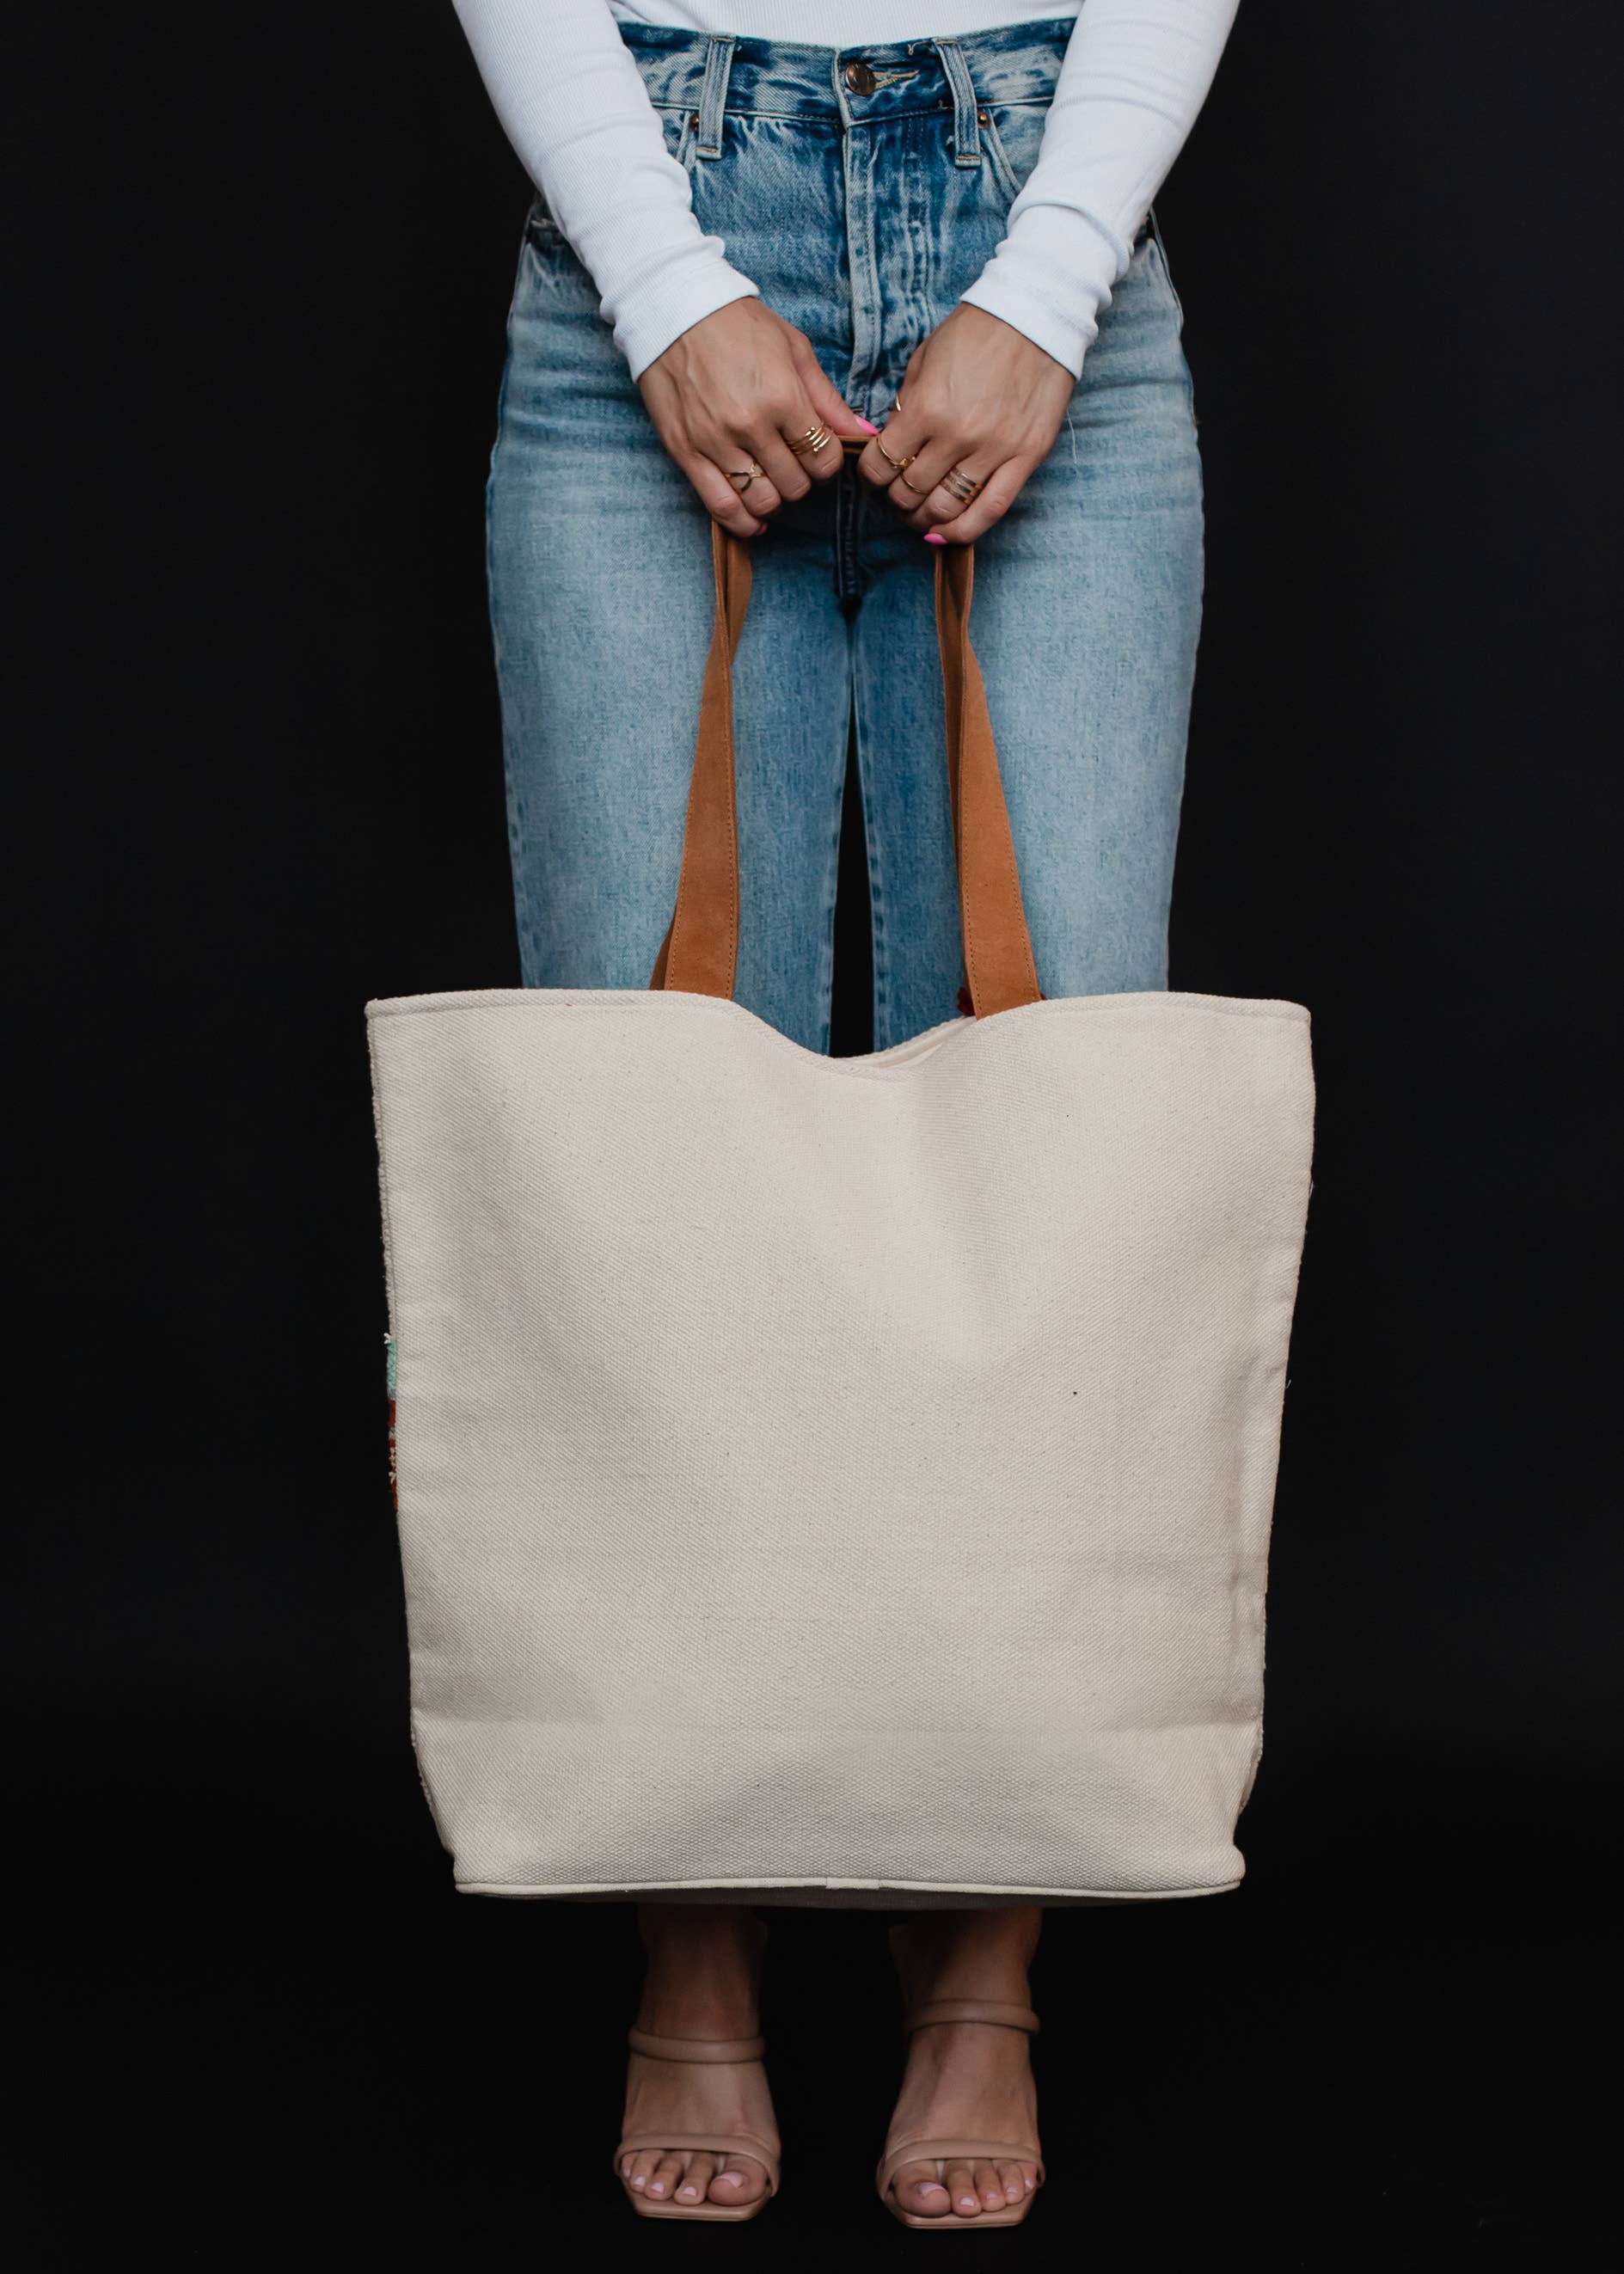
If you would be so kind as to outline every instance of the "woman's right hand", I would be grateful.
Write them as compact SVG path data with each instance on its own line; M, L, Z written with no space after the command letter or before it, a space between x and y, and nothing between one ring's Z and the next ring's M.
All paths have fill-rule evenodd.
M843 463L841 437L871 437L876 428L846 407L823 371L806 336L756 297L741 297L699 320L646 366L637 384L662 442L713 517L741 538L758 535L783 502L806 496L813 481L832 478ZM815 455L797 456L789 445L819 425L828 427L832 440ZM765 471L747 483L728 478L755 463Z

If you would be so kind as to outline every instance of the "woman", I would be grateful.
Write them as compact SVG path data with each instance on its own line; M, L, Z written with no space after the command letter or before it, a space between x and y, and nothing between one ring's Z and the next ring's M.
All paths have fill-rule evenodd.
M1179 311L1149 207L1211 85L1236 0L1092 0L1035 21L1013 0L455 0L492 101L537 188L520 259L488 493L489 591L504 723L511 854L525 985L644 987L673 903L699 676L710 628L710 518L756 544L755 597L735 674L742 916L736 999L809 1050L828 1049L842 784L853 727L868 849L876 1050L953 1017L962 975L929 546L978 543L976 625L1040 978L1051 996L1165 988L1167 922L1203 580L1200 477ZM911 2027L908 2061L878 2179L887 2206L911 2225L1014 2224L1041 2181L1026 1984L1041 1910L1011 1906L913 1913L891 1931ZM647 1902L638 1911L648 1961L616 2169L643 2214L749 2217L777 2185L778 2136L755 2029L763 1921L742 1905Z

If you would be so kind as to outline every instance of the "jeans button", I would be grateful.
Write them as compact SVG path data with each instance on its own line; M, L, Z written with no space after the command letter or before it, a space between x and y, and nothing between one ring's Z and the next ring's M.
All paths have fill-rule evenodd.
M876 77L868 63L859 60L847 64L844 75L847 88L861 96L873 94L877 84Z

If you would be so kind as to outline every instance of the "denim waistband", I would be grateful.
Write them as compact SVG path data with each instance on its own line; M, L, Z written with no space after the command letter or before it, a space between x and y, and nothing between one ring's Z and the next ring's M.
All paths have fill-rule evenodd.
M838 49L625 22L618 26L656 106L690 109L707 128L722 110L792 118L848 127L922 111L971 108L965 124L974 138L974 104L1042 104L1051 99L1076 19L1067 16L1007 26L968 34Z

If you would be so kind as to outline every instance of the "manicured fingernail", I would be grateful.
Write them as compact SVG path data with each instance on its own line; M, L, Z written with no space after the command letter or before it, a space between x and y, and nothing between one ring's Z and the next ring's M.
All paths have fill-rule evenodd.
M881 431L878 426L859 414L853 414L854 422L867 433L870 434L876 434Z
M929 531L925 533L924 539L926 543L940 546L944 546L946 542L945 538L939 533L936 531Z

